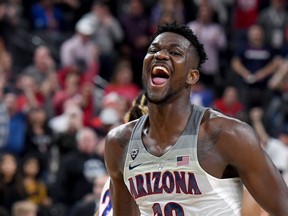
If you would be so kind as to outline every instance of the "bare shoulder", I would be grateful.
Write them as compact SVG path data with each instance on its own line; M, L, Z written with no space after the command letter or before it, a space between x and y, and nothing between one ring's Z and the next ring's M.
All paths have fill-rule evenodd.
M237 139L237 141L247 141L250 139L255 142L258 143L258 138L254 130L250 125L245 122L242 121L235 118L232 118L213 110L209 110L206 115L206 118L203 119L202 126L206 133L214 135L217 134L219 139L223 137L233 139Z
M106 143L109 145L110 142L114 142L115 142L119 145L123 147L128 144L127 142L129 141L131 134L137 120L134 121L130 122L129 122L125 124L119 125L121 126L116 127L109 131L109 132L107 135L106 140L109 141L109 142Z
M201 125L199 134L200 140L211 148L218 152L227 163L233 165L236 160L238 164L247 157L252 155L256 156L260 154L263 154L263 150L261 146L258 138L254 130L251 126L244 122L237 119L226 116L220 113L213 110L208 110L210 111L206 112Z
M134 127L137 121L137 120L124 124L112 129L107 135L106 137L105 148L105 160L106 166L111 177L114 175L112 174L118 175L122 173L126 155L127 147Z

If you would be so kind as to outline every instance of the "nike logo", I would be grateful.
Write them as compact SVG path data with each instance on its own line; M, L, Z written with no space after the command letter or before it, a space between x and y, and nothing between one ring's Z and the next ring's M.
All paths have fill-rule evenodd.
M135 168L143 164L141 163L133 166L131 165L133 164L129 164L129 170L133 170Z

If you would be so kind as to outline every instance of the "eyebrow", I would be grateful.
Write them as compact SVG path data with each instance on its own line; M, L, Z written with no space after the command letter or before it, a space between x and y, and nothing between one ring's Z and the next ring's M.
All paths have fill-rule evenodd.
M180 48L184 50L189 48L191 46L187 47L185 47L178 45L180 44L174 43L172 43L167 46L170 48ZM157 47L161 45L157 42L152 43L150 46L157 46Z

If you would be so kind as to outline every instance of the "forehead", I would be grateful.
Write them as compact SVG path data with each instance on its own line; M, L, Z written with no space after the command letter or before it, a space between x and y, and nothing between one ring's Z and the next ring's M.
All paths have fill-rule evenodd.
M156 45L154 44L161 45L165 45L179 47L185 49L189 48L190 44L191 45L190 41L189 41L184 37L183 36L176 33L170 32L164 32L159 35L152 41L151 45Z

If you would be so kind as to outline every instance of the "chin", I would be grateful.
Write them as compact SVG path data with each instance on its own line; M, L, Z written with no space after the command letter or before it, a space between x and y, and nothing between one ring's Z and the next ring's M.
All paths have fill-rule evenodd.
M160 105L169 103L170 102L170 98L171 98L169 95L163 96L164 95L158 96L154 94L148 94L146 91L145 95L149 103L154 104Z

